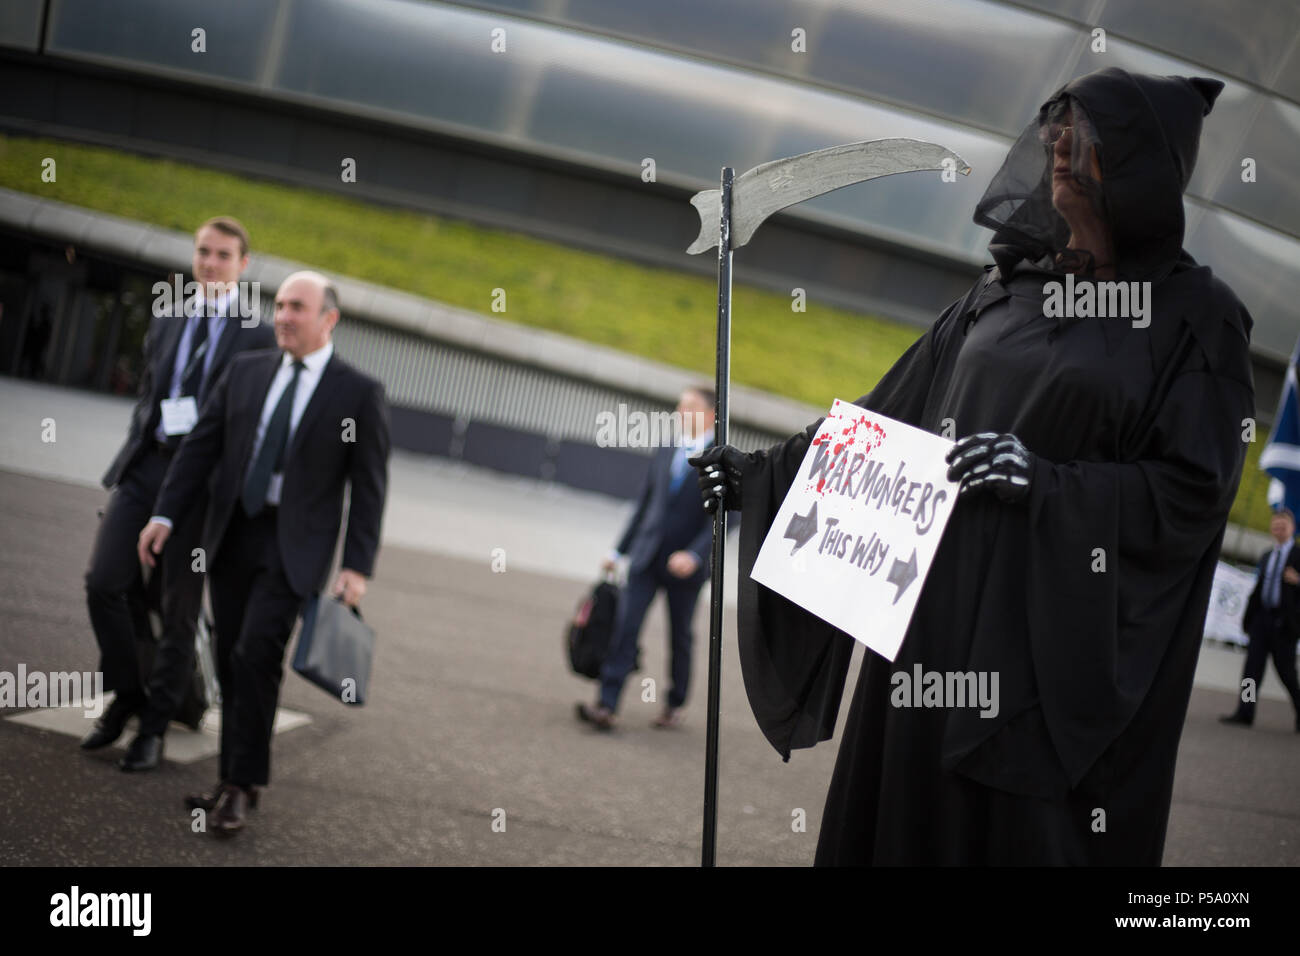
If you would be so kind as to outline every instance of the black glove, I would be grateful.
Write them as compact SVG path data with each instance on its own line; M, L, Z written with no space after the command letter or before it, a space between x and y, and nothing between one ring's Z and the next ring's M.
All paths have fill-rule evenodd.
M714 445L695 458L688 459L688 463L699 471L698 479L705 510L712 513L721 499L727 499L727 507L731 510L740 510L743 470L749 462L749 456L730 445L719 446Z
M959 440L944 458L951 467L947 474L949 480L960 482L959 496L964 497L981 490L993 491L1002 502L1013 503L1024 500L1029 493L1034 457L1014 435L986 432L971 435Z

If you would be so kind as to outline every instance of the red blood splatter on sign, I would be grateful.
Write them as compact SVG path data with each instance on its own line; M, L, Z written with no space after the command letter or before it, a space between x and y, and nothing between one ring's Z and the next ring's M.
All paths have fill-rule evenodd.
M866 418L869 413L855 406L850 406L837 402L830 415L839 417L844 426L838 430L842 440L834 443L834 425L830 433L816 435L810 444L818 446L831 446L832 462L851 446L855 446L851 451L868 456L881 445L887 436L886 431L877 423ZM806 490L824 495L827 478L823 477L806 486ZM866 434L859 435L859 427Z

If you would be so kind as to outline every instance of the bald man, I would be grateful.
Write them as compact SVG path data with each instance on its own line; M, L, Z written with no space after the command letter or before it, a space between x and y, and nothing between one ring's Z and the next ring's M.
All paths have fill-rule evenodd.
M151 567L166 547L172 524L182 521L207 485L211 492L203 536L214 616L218 672L223 696L219 784L213 792L188 796L187 807L214 811L209 824L218 836L241 831L262 787L269 783L271 737L287 642L304 602L323 589L341 527L345 485L351 488L341 571L330 590L354 608L364 596L377 551L386 492L389 445L388 411L381 385L335 356L331 333L339 319L338 296L330 281L317 273L299 272L286 279L276 294L274 326L278 349L246 353L234 360L205 404L201 416L173 459L156 501L154 516L138 536L139 560Z

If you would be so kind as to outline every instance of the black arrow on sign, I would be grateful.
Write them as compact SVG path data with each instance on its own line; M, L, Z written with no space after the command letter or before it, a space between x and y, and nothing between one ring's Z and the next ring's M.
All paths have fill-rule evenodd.
M907 588L918 576L915 548L908 561L904 562L896 558L888 575L887 582L897 585L897 589L893 604L897 603L898 599Z
M809 513L805 515L794 514L791 519L783 537L796 542L791 552L791 556L796 552L817 534L817 504L814 500Z

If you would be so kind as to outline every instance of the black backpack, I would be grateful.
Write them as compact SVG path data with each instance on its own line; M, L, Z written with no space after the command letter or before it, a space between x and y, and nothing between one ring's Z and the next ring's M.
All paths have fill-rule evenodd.
M614 628L619 591L616 585L608 581L600 581L579 604L565 634L565 643L570 666L579 675L593 679L598 677L607 652Z

